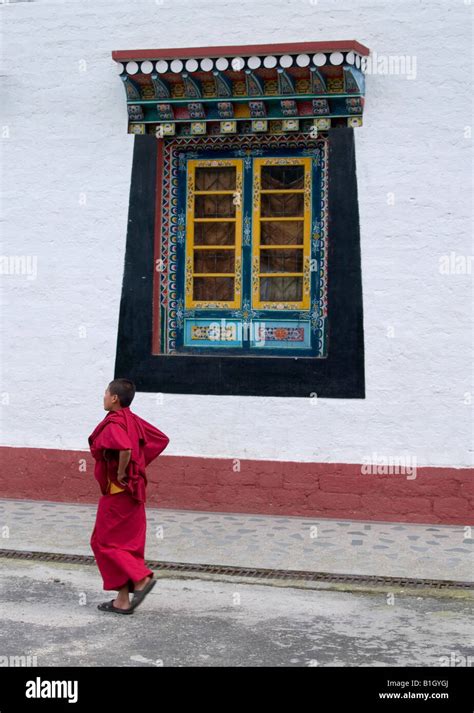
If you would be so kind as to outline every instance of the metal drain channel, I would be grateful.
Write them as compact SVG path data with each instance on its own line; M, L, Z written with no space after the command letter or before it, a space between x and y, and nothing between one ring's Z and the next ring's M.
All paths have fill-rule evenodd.
M334 584L387 585L408 588L433 588L439 590L459 589L474 590L474 582L467 582L459 581L368 575L340 574L295 570L252 568L234 566L188 563L165 562L154 560L146 560L146 566L164 572L174 572L221 575L244 577L262 580L268 579L283 580L296 580L312 582L323 582ZM0 549L0 558L47 561L74 564L91 565L95 564L94 556L32 551L12 550Z

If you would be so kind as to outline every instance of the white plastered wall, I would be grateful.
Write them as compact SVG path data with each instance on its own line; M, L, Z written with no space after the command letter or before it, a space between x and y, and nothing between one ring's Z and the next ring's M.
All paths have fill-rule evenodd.
M2 110L2 199L4 254L36 258L37 276L2 274L3 296L2 357L2 442L9 446L84 449L93 426L102 417L101 394L113 374L127 222L133 139L128 133L124 91L111 58L111 50L126 49L357 39L379 55L410 58L406 75L368 73L364 126L355 130L362 251L367 397L356 400L137 394L132 408L166 432L172 440L166 454L357 463L375 453L390 457L407 454L421 465L465 466L471 464L471 274L439 271L442 255L466 258L471 252L470 122L471 6L460 1L355 1L251 0L218 2L46 2L10 2L0 8L3 29Z

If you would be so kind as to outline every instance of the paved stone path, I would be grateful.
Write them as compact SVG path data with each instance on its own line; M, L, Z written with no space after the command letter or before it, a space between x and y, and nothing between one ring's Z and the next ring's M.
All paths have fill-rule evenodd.
M474 581L474 528L453 526L386 523L208 512L147 508L147 536L146 557L153 560L316 571L335 573L397 576ZM96 506L37 501L0 499L0 549L33 550L93 555L89 543L95 519Z

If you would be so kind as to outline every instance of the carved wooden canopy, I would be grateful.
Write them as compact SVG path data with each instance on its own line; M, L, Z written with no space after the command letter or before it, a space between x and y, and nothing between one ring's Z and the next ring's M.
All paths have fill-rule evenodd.
M259 133L284 134L309 131L312 136L336 126L361 127L365 92L364 59L369 53L369 49L355 40L343 41L145 50L122 50L111 52L125 88L128 113L128 132L136 134L152 133L163 138L181 135L214 135Z

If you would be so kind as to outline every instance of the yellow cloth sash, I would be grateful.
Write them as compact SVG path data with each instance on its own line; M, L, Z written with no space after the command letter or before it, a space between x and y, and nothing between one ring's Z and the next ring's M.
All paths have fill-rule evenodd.
M109 479L109 488L108 493L111 494L115 494L120 492L124 492L125 488L121 488L119 487Z

